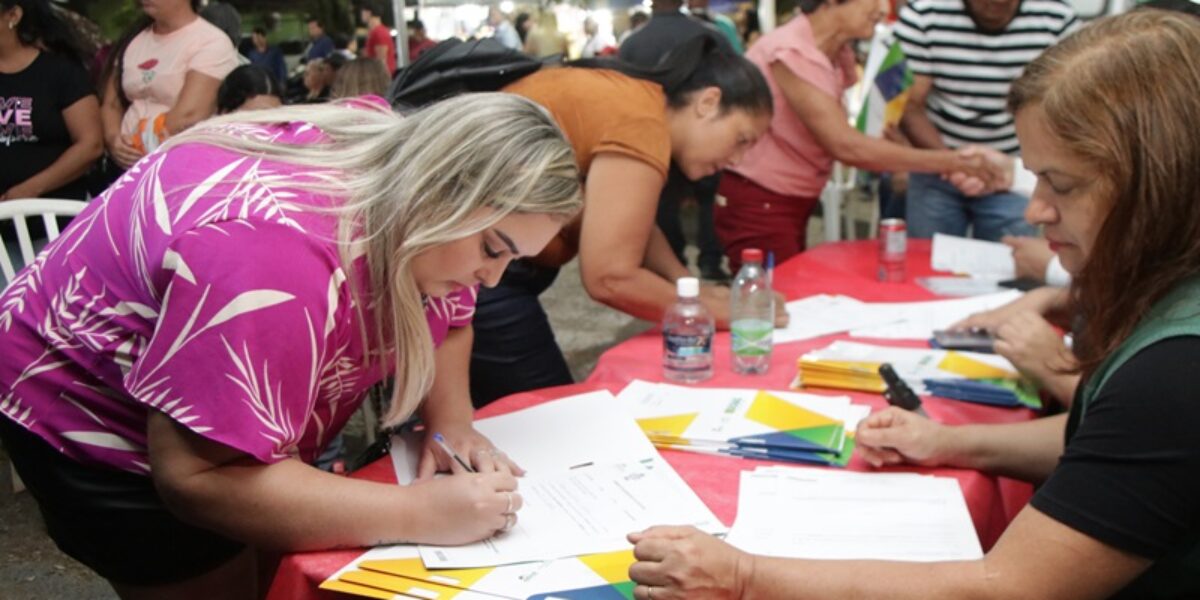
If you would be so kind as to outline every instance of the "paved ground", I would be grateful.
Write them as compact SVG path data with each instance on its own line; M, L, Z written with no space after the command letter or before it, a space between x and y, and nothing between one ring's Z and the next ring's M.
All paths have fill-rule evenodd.
M28 492L12 495L9 477L10 470L7 455L0 446L0 600L67 599L117 599L105 582L80 564L59 552L45 535L36 506ZM600 354L613 345L645 330L652 324L637 320L592 301L581 287L576 262L565 268L553 286L542 296L561 347L577 381L581 381L591 372ZM348 446L362 447L362 423L353 420L347 428ZM809 230L810 244L821 242L820 219L812 219ZM695 248L689 246L689 254L694 262Z

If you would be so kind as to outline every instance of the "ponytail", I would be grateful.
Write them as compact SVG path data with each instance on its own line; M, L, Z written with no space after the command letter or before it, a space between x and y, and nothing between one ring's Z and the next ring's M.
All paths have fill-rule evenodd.
M21 44L25 46L41 47L55 54L60 55L86 66L83 53L75 41L75 35L65 21L57 15L47 0L0 0L0 5L7 9L17 6L21 7L23 14L17 28L17 34Z
M773 110L772 94L764 76L755 65L741 56L722 49L713 37L706 35L697 35L679 45L669 53L654 67L642 67L611 57L579 60L566 63L569 67L611 69L631 77L654 82L660 85L667 97L668 105L677 108L687 105L694 93L709 87L717 87L721 92L720 108L723 112L738 109L754 114L771 114Z

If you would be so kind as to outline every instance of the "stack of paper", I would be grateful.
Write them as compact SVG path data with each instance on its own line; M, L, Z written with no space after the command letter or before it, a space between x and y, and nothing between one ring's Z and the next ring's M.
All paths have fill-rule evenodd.
M957 299L900 303L867 303L847 296L835 295L817 295L787 303L789 326L774 331L774 342L783 343L849 331L852 336L897 339L930 339L935 330L947 329L953 324L976 313L999 307L1021 296L1021 291L1010 290L1002 292Z
M881 314L890 315L894 320L884 325L863 325L849 331L851 336L884 339L910 339L927 340L932 337L934 331L947 329L952 325L974 314L1003 306L1020 297L1023 293L1014 290L997 293L963 298L922 302L896 303L877 303L869 305L871 310Z
M855 328L867 327L892 323L898 320L896 316L872 310L871 305L851 297L842 295L819 294L787 303L786 308L789 318L789 326L775 330L773 338L775 343L782 343L819 337L848 331Z
M624 572L633 561L625 534L657 524L687 524L715 534L727 530L660 455L628 414L614 407L616 399L605 391L549 402L526 410L476 422L477 429L528 471L518 487L525 503L515 529L482 542L457 547L397 546L373 549L328 579L321 587L371 597L390 598L399 593L431 598L528 597L590 587L617 588L626 583ZM398 437L393 445L393 463L401 484L412 481L417 461L417 447Z
M726 541L745 551L768 556L813 559L867 559L913 561L973 560L984 556L957 480L909 473L859 473L774 466L741 473L737 518Z
M804 354L798 361L798 373L792 387L796 389L813 387L856 390L881 393L887 388L877 370L882 363L890 363L901 378L918 394L926 393L953 399L1000 406L1041 408L1037 390L1020 376L1015 367L1005 358L992 354L932 349L886 347L843 341L838 341L825 348Z
M951 272L978 278L998 280L1011 279L1015 277L1015 265L1012 248L1002 243L965 238L938 233L933 236L931 259L931 266L934 270Z
M743 389L692 388L634 380L618 396L618 400L655 445L662 448L754 458L826 465L845 466L853 452L853 433L858 422L870 413L870 406L852 404L849 398Z

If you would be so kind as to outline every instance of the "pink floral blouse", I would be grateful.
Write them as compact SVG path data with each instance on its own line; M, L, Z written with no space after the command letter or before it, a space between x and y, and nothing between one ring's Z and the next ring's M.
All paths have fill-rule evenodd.
M291 183L306 178L332 176L200 144L188 144L145 157L95 201L0 294L0 414L37 434L67 456L83 463L148 474L146 423L148 411L158 410L196 433L270 463L290 457L312 460L355 410L365 391L385 374L379 365L365 366L358 316L336 242L336 215L303 207L331 207L337 200L299 190ZM468 325L474 312L475 289L426 301L426 312L435 344L442 342L450 328ZM307 123L283 127L229 126L227 134L267 138L277 143L322 143L322 134ZM365 281L364 258L354 261L355 281Z

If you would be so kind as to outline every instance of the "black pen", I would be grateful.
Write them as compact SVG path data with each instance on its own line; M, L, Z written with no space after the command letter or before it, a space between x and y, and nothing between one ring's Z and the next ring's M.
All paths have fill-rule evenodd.
M446 442L441 433L434 433L433 436L434 441L445 451L450 458L458 463L467 473L475 473L475 469L452 449Z
M913 391L896 373L890 363L884 363L879 366L878 372L886 385L886 389L883 394L890 405L918 413L924 416L928 416L922 408L920 399Z

